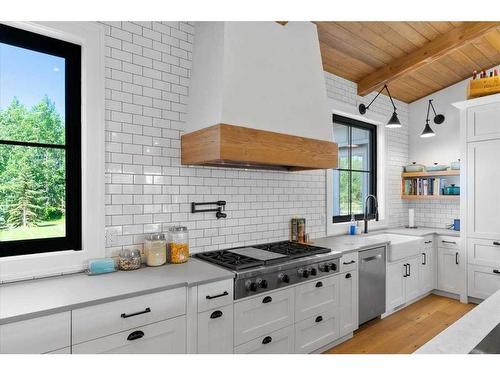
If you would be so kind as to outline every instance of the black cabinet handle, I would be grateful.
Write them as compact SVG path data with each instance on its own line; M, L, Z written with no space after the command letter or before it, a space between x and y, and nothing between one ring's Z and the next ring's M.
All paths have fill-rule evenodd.
M432 241L425 241L424 244L428 244L432 243Z
M262 303L268 303L272 302L272 297L268 296L266 296L262 301Z
M408 267L407 269L408 264L404 264L405 270L405 275L404 273L403 277L407 277L409 276L408 273Z
M496 269L495 270L494 268L493 273L498 274L500 274L500 271Z
M499 241L495 241L494 240L493 245L500 246L500 242Z
M348 279L352 277L353 276L349 273L348 272L345 276L346 279Z
M355 262L356 261L352 260L348 262L343 262L344 265L347 265L355 263Z
M223 316L223 312L219 310L217 310L213 312L212 313L210 316L211 319L214 319L219 318Z
M123 313L121 314L121 318L127 318L143 314L150 313L151 311L151 309L149 307L144 310L139 312L128 314Z
M458 244L454 241L452 241L442 240L442 243L454 244Z
M209 300L217 298L223 297L228 295L228 292L226 291L218 295L211 296L207 295L206 298L207 299Z
M319 282L317 282L315 286L317 287L315 288L319 288L323 286L323 284L320 280Z
M422 253L423 257L423 260L422 265L426 265L426 253Z
M323 317L322 316L318 316L317 318L316 316L315 322L318 323L322 321L323 319Z
M459 264L459 260L458 259L459 254L460 253L456 252L455 257L455 262L457 266Z
M139 339L143 337L144 336L144 332L139 330L133 332L128 335L127 340L131 341Z
M267 336L263 339L262 344L268 344L272 342L272 338L271 336Z

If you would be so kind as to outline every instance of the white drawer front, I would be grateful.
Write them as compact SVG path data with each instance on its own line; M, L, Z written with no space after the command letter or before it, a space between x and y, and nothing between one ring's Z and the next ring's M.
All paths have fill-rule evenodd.
M185 316L179 317L140 327L127 331L79 344L73 346L72 350L73 354L175 354L182 354L186 352L186 323Z
M468 239L467 244L468 263L472 264L488 266L495 266L500 267L500 240L472 239Z
M292 325L279 330L257 338L244 344L235 347L234 352L236 354L294 354L294 330Z
M331 306L323 312L314 317L311 317L295 324L295 349L296 353L310 353L334 341L340 337L339 328L339 313L337 308Z
M438 242L437 246L441 248L458 249L460 248L460 238L456 237L448 236L439 236L438 238Z
M357 269L358 261L358 252L354 252L343 255L340 260L340 273L345 272L352 271Z
M299 321L312 316L316 315L323 310L326 305L337 307L339 304L339 289L340 275L337 275L319 280L315 280L295 287L296 294L295 299L295 321Z
M198 311L200 312L212 309L230 304L233 302L233 285L234 283L232 279L212 283L200 285L198 287Z
M71 312L64 312L41 317L3 325L0 325L0 353L5 354L38 354L51 352L71 345L70 337L71 331Z
M239 345L245 342L287 326L293 324L294 320L294 297L295 295L293 287L288 289L262 295L243 301L234 303L234 318L235 322L234 329L234 337L235 345Z
M482 299L485 299L500 289L500 269L496 268L472 265L469 265L468 270L468 292L469 296Z
M184 315L186 310L186 288L178 288L155 293L149 294L102 304L85 308L74 310L72 315L73 343L79 343L145 325L177 316Z
M207 354L229 354L233 352L233 304L213 310L209 310L198 314L198 353Z

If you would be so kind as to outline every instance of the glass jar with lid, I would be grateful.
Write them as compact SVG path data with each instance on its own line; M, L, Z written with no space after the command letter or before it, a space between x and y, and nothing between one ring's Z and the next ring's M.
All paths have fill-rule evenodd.
M141 255L140 250L136 249L122 249L119 254L118 263L119 269L126 271L139 269L141 266Z
M169 262L176 264L187 262L189 259L189 238L188 231L187 227L183 226L175 226L169 228L168 237L169 247Z
M145 236L145 241L144 248L146 256L146 264L149 266L160 266L166 263L167 259L166 252L166 242L165 235L161 233L152 233Z

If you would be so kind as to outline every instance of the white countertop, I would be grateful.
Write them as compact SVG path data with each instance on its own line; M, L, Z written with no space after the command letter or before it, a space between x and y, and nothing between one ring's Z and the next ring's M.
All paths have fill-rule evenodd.
M155 268L145 267L139 270L127 272L121 271L109 274L94 276L88 276L82 273L70 275L18 282L0 285L0 324L4 324L35 317L74 309L110 301L173 288L197 285L235 277L232 272L199 260L192 258L188 263L177 265L171 264ZM459 232L444 229L426 228L413 229L401 228L395 228L375 231L366 234L351 236L347 235L326 237L315 240L314 244L330 248L333 252L346 253L387 245L387 241L370 238L370 235L385 233L409 234L419 236L433 234L458 236Z
M496 325L500 323L500 291L497 291L464 316L417 350L415 354L468 354Z
M93 276L89 276L83 273L0 285L0 324L8 323L35 317L74 309L124 298L180 287L187 287L221 280L234 278L234 273L202 261L192 258L187 263L175 265L171 264L159 267L146 267L133 271L120 271L113 273Z

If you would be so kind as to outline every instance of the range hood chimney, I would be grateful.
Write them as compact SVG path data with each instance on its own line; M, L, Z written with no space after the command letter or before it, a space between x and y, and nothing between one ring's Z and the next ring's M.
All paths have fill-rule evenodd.
M183 165L205 165L227 167L297 170L335 168L337 163L338 146L333 142L331 114L327 106L326 90L316 26L309 22L290 22L283 26L275 22L200 22L196 24L186 132L181 138L181 156Z

